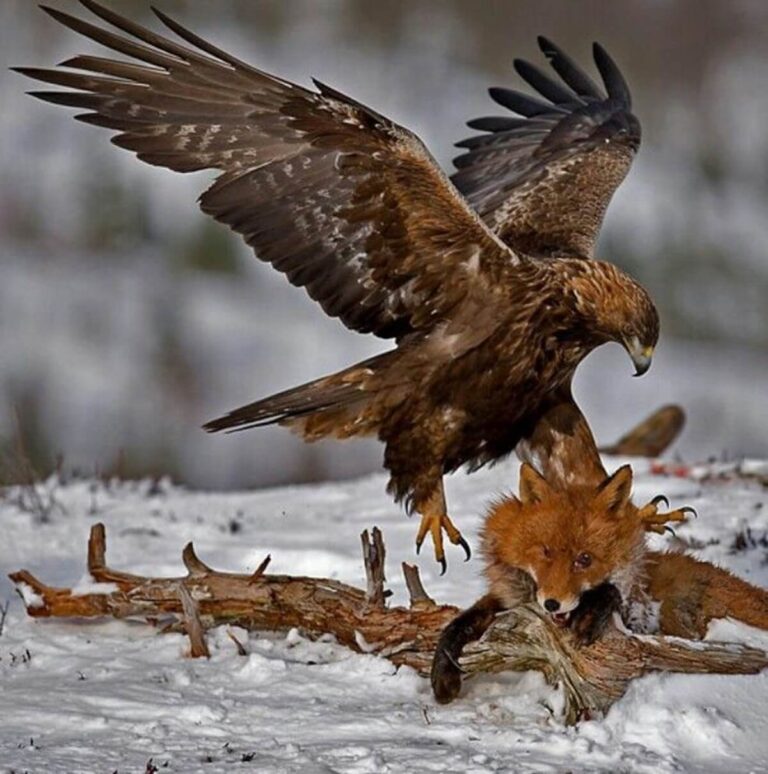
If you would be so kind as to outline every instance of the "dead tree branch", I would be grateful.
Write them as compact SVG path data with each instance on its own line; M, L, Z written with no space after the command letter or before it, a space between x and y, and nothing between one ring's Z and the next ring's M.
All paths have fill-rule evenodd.
M682 408L676 405L667 405L657 410L629 431L615 443L601 448L602 453L624 456L658 457L678 438L685 424L685 414Z
M652 636L629 636L613 626L599 641L588 647L577 647L570 636L554 625L533 605L521 607L500 616L482 639L466 648L460 664L468 675L485 672L540 670L551 684L562 683L565 693L565 722L571 724L595 714L603 713L624 694L631 680L650 672L748 674L757 673L768 665L768 654L757 649L731 643L704 642Z
M105 559L105 528L99 524L92 528L88 549L88 570L96 583L112 584L102 593L74 594L71 589L49 587L24 569L11 575L33 617L139 617L153 623L171 618L174 623L163 630L185 630L191 639L191 656L208 655L203 630L221 625L235 625L251 630L286 631L296 627L312 638L330 632L344 645L358 652L376 653L398 665L408 665L426 675L441 630L458 613L457 607L434 604L424 589L415 567L403 565L411 602L410 608L385 606L388 593L384 588L384 543L379 529L361 536L367 579L367 591L334 580L265 574L268 557L252 575L215 571L198 558L191 543L182 552L187 574L184 578L141 577L108 568ZM652 671L735 673L754 673L768 666L768 655L757 649L728 644L695 642L659 637L636 637L614 628L592 646L578 648L567 631L557 627L532 604L499 616L482 640L466 649L461 666L469 673L538 669L551 682L565 685L567 723L580 718L604 711L623 694L631 680Z
M106 542L103 524L92 527L88 548L88 569L95 583L115 584L117 590L106 593L73 594L71 590L48 586L25 570L11 574L11 580L26 593L28 615L35 617L137 617L154 622L166 622L169 616L175 617L176 623L164 628L170 631L187 630L179 588L183 587L195 602L201 627L207 629L221 625L239 626L251 630L282 631L298 628L313 638L331 632L343 644L357 651L381 653L398 665L407 664L426 674L440 631L458 612L457 607L426 604L424 599L415 600L413 608L396 607L386 608L384 600L391 593L384 590L384 546L380 531L375 528L371 541L366 533L362 535L369 583L367 592L335 580L266 574L266 560L254 574L236 574L214 570L200 560L190 543L185 548L182 556L188 574L182 578L158 578L138 576L108 568L105 559Z

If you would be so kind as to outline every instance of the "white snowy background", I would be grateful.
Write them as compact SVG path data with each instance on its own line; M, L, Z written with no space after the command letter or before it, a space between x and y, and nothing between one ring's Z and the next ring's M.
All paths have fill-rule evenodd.
M566 729L557 715L563 698L535 673L486 676L469 682L457 702L443 707L433 701L427 679L372 656L354 654L328 640L310 643L299 635L237 634L250 653L240 657L223 627L210 634L211 660L186 659L187 641L180 635L161 635L140 623L29 620L7 581L0 580L0 598L11 599L0 648L0 771L73 774L145 772L149 760L162 772L232 772L373 774L411 772L705 772L768 772L768 672L753 676L651 675L636 681L606 716ZM45 524L12 504L12 491L1 508L0 577L24 567L49 584L70 586L86 580L85 555L89 527L98 520L107 524L107 563L130 572L168 576L184 574L179 554L185 542L193 539L201 559L218 569L251 572L269 552L273 558L269 571L331 577L359 586L364 584L358 534L378 524L388 545L387 576L396 604L408 603L399 562L413 559L414 520L408 520L384 495L384 477L375 475L354 482L273 489L253 493L206 494L144 483L47 482L59 505ZM699 481L704 468L683 479L649 474L648 463L635 463L637 503L664 491L675 506L693 504L700 517L678 530L678 538L702 547L695 554L728 567L753 583L768 585L766 489L743 481ZM447 492L453 515L473 546L487 499L516 485L516 464L503 464L487 472L449 478ZM427 591L437 600L467 606L484 591L478 558L465 564L458 549L449 547L449 571L442 579L428 551L418 561ZM768 634L727 621L712 625L711 638L746 642L768 649ZM738 534L745 538L742 550L733 547ZM672 546L668 536L655 545Z

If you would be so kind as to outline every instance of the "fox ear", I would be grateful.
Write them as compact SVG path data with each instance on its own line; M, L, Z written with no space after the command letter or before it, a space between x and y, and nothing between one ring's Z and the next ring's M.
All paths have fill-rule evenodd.
M522 504L529 504L538 503L544 500L551 490L545 479L528 463L523 463L520 470L519 479L519 498Z
M633 479L632 468L628 465L624 465L602 483L599 488L599 498L608 511L619 511L629 502L631 494Z

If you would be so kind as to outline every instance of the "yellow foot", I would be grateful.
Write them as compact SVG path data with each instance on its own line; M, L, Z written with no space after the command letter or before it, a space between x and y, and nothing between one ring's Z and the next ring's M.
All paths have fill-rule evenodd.
M466 553L465 562L471 558L471 551L469 545L447 515L443 513L423 513L416 540L416 552L419 553L427 532L431 535L434 547L436 560L441 564L441 575L445 574L447 567L443 544L443 533L444 531L452 544L461 546Z
M659 504L663 502L667 508L670 504L664 495L659 495L639 510L639 517L644 526L646 531L654 532L658 534L662 534L668 531L673 535L675 534L673 529L669 526L669 522L673 522L682 523L686 522L689 514L697 515L695 510L691 507L687 506L671 511L659 512L658 508Z

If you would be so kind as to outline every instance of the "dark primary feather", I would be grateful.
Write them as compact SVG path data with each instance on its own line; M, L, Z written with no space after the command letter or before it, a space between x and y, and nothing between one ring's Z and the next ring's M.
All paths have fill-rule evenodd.
M573 100L573 93L563 86L552 79L536 66L524 60L519 59L515 59L513 63L515 69L520 76L536 91L549 101L555 105L562 104L570 104Z
M454 160L457 172L451 178L489 227L516 251L539 257L566 255L590 257L610 198L628 171L640 140L640 125L631 111L631 97L625 80L613 60L599 44L593 46L594 59L605 88L604 93L578 65L552 42L541 36L539 45L561 83L534 65L519 59L513 63L519 76L541 96L533 96L506 88L491 88L491 99L521 117L485 117L468 122L469 127L482 132L456 144L467 151Z
M632 104L631 95L627 84L623 76L615 63L605 50L600 44L596 43L593 46L593 54L596 65L600 73L606 88L609 97L622 104L625 108L630 109Z
M537 40L542 53L546 56L553 68L567 85L580 97L599 100L603 96L600 90L591 78L562 50L544 36L539 36Z
M42 100L83 109L77 119L118 131L112 142L135 153L145 162L184 172L213 168L221 174L200 199L202 209L240 234L261 259L269 262L350 328L384 337L400 337L430 328L451 317L473 285L491 282L518 263L518 258L493 236L447 180L417 137L356 101L317 81L314 92L263 72L224 52L156 10L158 18L185 42L179 43L129 20L91 0L79 1L118 33L52 8L43 8L55 20L90 39L133 59L129 62L88 55L73 57L55 69L16 68L25 75L70 90L32 92Z

